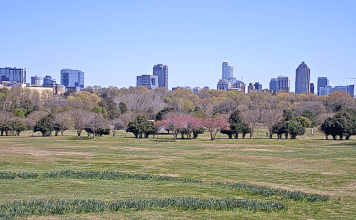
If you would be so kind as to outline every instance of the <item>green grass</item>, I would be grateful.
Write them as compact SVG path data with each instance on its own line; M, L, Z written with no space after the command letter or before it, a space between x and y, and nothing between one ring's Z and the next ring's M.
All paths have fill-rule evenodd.
M260 201L279 201L289 208L284 211L261 212L241 209L227 210L202 209L190 210L151 208L140 211L127 210L116 213L107 212L91 213L90 217L96 219L145 219L149 218L164 219L172 218L198 219L354 219L356 194L356 138L352 137L350 141L340 141L326 140L322 134L316 132L313 137L308 130L306 135L293 140L266 139L264 131L258 132L253 139L227 139L225 135L219 135L219 139L211 141L208 134L201 135L197 140L178 140L173 143L171 135L160 135L158 139L135 139L132 134L119 131L115 138L108 136L94 139L78 138L73 131L65 131L65 136L49 137L31 136L31 132L25 132L19 137L0 137L0 172L22 173L23 178L7 179L0 179L0 204L21 200L43 199L48 200L68 200L83 199L106 201L137 199L161 199L175 197L253 199ZM64 170L83 171L118 172L128 174L145 174L201 180L204 184L197 183L132 179L84 179L64 177L58 178L43 178L45 172L60 171ZM242 190L208 184L217 182L235 182L301 192L332 196L329 202L316 202L285 200L276 195L268 197ZM51 215L60 219L88 219L88 214L66 213L62 215ZM38 173L38 177L27 176L23 173Z

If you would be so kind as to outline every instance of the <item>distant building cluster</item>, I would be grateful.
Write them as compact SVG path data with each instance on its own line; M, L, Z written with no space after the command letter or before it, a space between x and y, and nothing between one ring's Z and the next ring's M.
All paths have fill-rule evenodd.
M32 90L43 91L53 91L53 94L60 94L64 93L67 89L73 89L77 91L84 89L84 72L80 71L81 70L63 69L61 71L61 83L57 84L56 80L51 77L53 76L46 75L45 77L41 77L36 75L31 77L31 83L26 83L26 69L22 68L15 68L6 67L4 68L0 68L0 86L4 86L12 88L13 87L17 87L28 88Z
M66 68L60 71L60 85L49 75L42 77L36 75L31 77L31 84L26 83L26 68L6 67L4 68L0 68L0 87L4 86L11 87L24 87L39 91L52 90L54 94L61 94L70 89L77 91L84 89L84 72L80 70L75 70ZM228 65L226 58L222 63L222 75L217 84L217 90L229 91L230 90L241 91L245 93L249 93L255 91L259 91L271 93L275 93L281 91L290 92L290 77L286 76L279 76L270 80L269 85L269 89L263 89L262 84L258 82L248 84L234 78L233 72L234 68ZM304 61L296 68L295 89L295 93L298 94L303 93L312 94L316 92L318 96L327 95L335 91L343 91L354 97L354 85L340 86L333 87L329 85L329 80L325 77L318 77L317 86L315 89L314 84L310 82L310 69ZM163 88L168 88L168 65L158 64L153 66L153 70L152 75L145 75L137 76L136 81L136 86L146 86L150 89ZM178 86L172 88L173 91L179 89L188 89L198 94L202 90L211 90L208 86L202 87L196 87L192 88L188 86L182 87Z
M329 94L335 91L344 91L345 93L349 93L353 98L354 96L354 89L355 85L339 86L334 86L336 87L329 86L329 79L328 81L327 77L318 77L317 87L318 91L317 92L318 96L328 95Z
M237 80L233 76L233 67L229 66L227 60L225 59L222 64L222 78L218 81L217 88L218 90L222 90L226 91L231 90L240 90L244 92L246 92L247 89L246 84L241 81Z
M146 86L150 89L155 89L159 87L164 87L168 89L168 66L166 65L158 64L153 66L153 75L145 75L137 76L136 85L139 86Z

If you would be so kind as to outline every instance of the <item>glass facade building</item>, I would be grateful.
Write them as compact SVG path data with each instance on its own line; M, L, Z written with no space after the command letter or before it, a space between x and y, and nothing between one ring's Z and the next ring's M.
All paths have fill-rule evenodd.
M153 75L158 76L158 87L166 87L168 90L168 67L167 65L157 64L158 65L154 65L153 70Z
M317 95L319 96L321 95L320 90L320 88L324 87L329 86L329 79L328 81L327 77L318 77L317 86Z
M283 76L279 76L276 78L272 78L270 82L270 87L269 87L274 93L279 91L280 90L284 90L288 92L290 92L290 77Z
M79 70L66 69L62 69L61 72L61 85L65 86L66 88L66 90L71 89L73 89L77 91L84 89L84 72L83 72Z
M33 77L31 77L31 85L40 86L42 85L42 77L38 77L37 75Z
M262 84L258 83L260 82L255 82L254 87L254 89L258 91L262 91Z
M229 66L226 59L225 59L223 63L222 64L222 79L226 79L230 80L233 79L233 67Z
M310 91L310 70L307 65L303 62L298 66L298 67L296 70L296 75L295 88L295 92L296 94L305 93L303 92L309 93Z
M0 68L0 85L3 81L7 81L11 83L11 84L16 83L26 84L26 69L22 68L18 68L14 67L15 68L6 67L4 68Z
M150 88L148 89L154 89L159 87L158 84L158 80L159 80L158 76L152 75L144 75L140 76L137 76L136 86L146 86Z

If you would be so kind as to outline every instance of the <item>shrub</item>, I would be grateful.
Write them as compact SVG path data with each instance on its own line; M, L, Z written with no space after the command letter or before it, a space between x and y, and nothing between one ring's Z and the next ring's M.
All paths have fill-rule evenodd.
M151 208L174 208L182 210L212 209L215 210L232 210L239 208L256 211L263 211L267 212L274 211L286 210L287 208L283 203L270 201L265 202L247 199L221 198L223 199L213 198L205 199L201 198L183 197L172 197L174 198L156 199L134 199L111 201L110 202L97 200L28 200L8 202L0 205L0 219L12 219L16 217L23 217L31 215L61 215L69 213L74 213L78 214L87 213L103 212L107 211L112 212L117 212L129 209L139 211Z
M15 173L5 172L0 172L0 179L15 179L16 178L16 174Z

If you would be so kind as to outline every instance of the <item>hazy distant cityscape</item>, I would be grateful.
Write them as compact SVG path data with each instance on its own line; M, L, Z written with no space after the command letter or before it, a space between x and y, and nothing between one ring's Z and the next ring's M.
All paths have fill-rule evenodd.
M47 89L53 91L54 94L62 94L70 89L77 91L84 89L84 72L80 70L75 70L67 68L60 71L60 83L59 83L49 75L42 77L36 75L31 77L31 83L26 83L26 68L6 67L4 68L0 68L0 87L10 87L14 86L42 90ZM262 84L258 82L245 83L242 78L240 81L233 76L233 67L228 65L226 58L222 63L222 78L218 80L216 89L219 90L229 91L233 90L240 91L244 93L249 93L253 91L261 91L267 93L275 93L279 91L291 92L290 83L290 77L286 76L279 76L270 80L268 88L263 88ZM331 86L327 77L318 77L316 89L314 83L310 82L310 78L311 70L304 61L296 68L295 89L296 94L304 93L313 94L315 93L319 96L326 95L336 91L342 91L349 94L354 98L354 89L355 85L345 85ZM150 89L155 89L161 87L168 88L168 65L158 64L153 66L153 75L142 75L136 77L136 86L146 86ZM207 86L203 87L177 86L172 88L173 91L179 89L188 89L198 94L200 90L212 90L214 89Z

